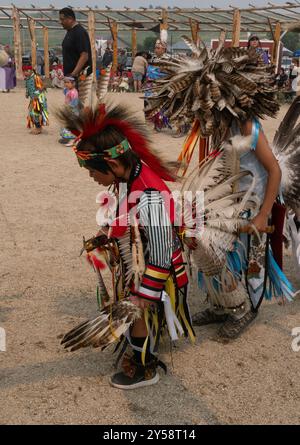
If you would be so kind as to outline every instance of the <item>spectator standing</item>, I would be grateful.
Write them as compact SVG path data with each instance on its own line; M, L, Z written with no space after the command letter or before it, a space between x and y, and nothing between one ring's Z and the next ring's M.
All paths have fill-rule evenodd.
M109 47L107 47L103 55L102 62L103 68L107 68L112 62L113 58L112 52Z
M285 87L287 83L288 77L283 67L281 67L280 71L276 77L276 82L278 89L281 89Z
M75 78L71 77L64 77L64 83L65 105L71 108L74 115L78 115L79 111L78 108L79 104L78 93L77 89L75 87ZM62 128L61 133L61 139L59 139L59 143L63 144L67 146L71 146L74 145L74 141L75 137L73 133L66 128Z
M253 34L249 37L248 44L248 48L252 47L255 48L256 52L261 55L262 59L265 64L269 64L269 58L267 52L263 50L260 40L257 35Z
M3 47L2 51L4 51L4 55L7 54L7 62L4 66L0 67L0 90L2 90L2 92L8 92L12 89L16 87L16 72L15 65L9 45L7 45Z
M40 76L44 75L44 59L41 52L39 51L37 51L37 72Z
M142 52L138 52L134 60L132 68L132 72L134 83L134 92L140 92L141 90L142 85L142 81L144 77L146 74L148 64L147 59L147 54Z
M123 49L122 49L119 54L118 57L118 69L121 76L122 76L124 70L125 70L127 59L126 51Z
M60 21L63 27L67 32L62 43L63 59L63 68L64 74L73 77L77 80L79 75L86 69L86 75L89 76L92 72L92 61L90 40L87 32L81 25L76 22L75 14L71 8L64 8L59 11Z
M294 59L293 62L292 79L291 88L295 95L299 95L300 85L300 74L299 61L298 59Z
M293 80L296 76L293 75L294 66L295 65L291 63L290 67L289 68L289 76L288 74L289 80L289 89L292 89L292 82Z

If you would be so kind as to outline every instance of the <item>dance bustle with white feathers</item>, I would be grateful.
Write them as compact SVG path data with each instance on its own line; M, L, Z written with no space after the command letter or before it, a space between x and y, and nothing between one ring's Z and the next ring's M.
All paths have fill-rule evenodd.
M300 231L298 231L294 220L294 215L289 215L287 218L287 225L289 233L292 243L292 248L294 260L295 265L300 273Z
M192 231L186 230L188 236L193 236L197 241L197 247L193 250L192 255L194 262L197 266L198 270L210 276L221 273L226 263L227 252L233 249L234 244L238 239L239 230L250 223L245 218L245 214L248 210L257 211L259 204L257 196L252 193L255 183L255 179L249 171L238 171L238 163L235 167L238 158L237 149L245 150L249 145L251 138L247 137L236 137L231 139L230 143L224 144L217 156L210 156L203 162L200 168L197 166L185 180L181 191L183 195L187 191L191 192L194 197L196 192L203 191L203 208L204 214L200 212L194 219L190 210L191 206L185 206L184 218L186 227L192 227ZM236 191L239 181L246 176L252 177L252 184L247 191ZM194 229L195 224L202 230L198 231ZM194 201L191 209L196 209Z
M300 207L300 124L299 120L300 112L300 96L297 96L290 106L279 127L275 134L272 146L274 154L278 160L282 172L281 185L281 192L285 205L296 213L299 211Z

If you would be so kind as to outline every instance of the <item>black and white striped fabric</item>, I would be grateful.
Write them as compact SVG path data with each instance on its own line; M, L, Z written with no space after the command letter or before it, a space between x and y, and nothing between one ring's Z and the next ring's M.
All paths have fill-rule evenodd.
M139 222L143 229L148 242L147 250L149 253L149 263L158 267L165 269L169 269L171 266L171 262L173 250L173 228L162 197L159 191L153 190L146 190L140 197L140 198L137 208L139 216Z

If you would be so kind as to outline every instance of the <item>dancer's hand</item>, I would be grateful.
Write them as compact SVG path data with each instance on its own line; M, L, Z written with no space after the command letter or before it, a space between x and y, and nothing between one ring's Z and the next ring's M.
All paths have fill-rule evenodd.
M156 304L152 301L141 298L133 295L129 297L129 299L130 301L141 309L145 309L151 306L153 306Z
M261 212L259 212L257 216L251 221L259 232L265 232L268 225L268 215L265 214Z

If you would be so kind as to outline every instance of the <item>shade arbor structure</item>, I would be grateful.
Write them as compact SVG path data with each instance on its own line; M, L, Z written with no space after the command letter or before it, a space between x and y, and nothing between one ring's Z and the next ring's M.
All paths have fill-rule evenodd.
M175 7L166 9L158 8L144 8L134 9L127 7L120 9L113 9L108 7L104 9L90 8L73 8L78 22L88 29L92 50L93 72L96 76L96 54L95 39L96 33L111 33L113 44L113 70L117 69L118 39L118 33L122 31L131 32L132 54L136 54L137 48L138 34L151 31L158 33L162 29L179 32L185 35L191 36L194 42L204 33L215 33L225 29L231 38L233 46L239 46L240 34L249 32L262 33L271 32L274 43L272 54L272 63L277 63L280 39L282 35L290 26L300 22L300 0L296 0L279 5L268 2L265 7L256 7L250 3L247 8L239 9L232 7L224 9L213 6L209 8L183 8ZM59 9L52 6L41 8L37 7L25 8L18 7L13 6L0 6L0 28L13 28L14 53L18 78L22 78L22 51L21 30L26 30L30 34L32 67L36 68L37 60L36 30L41 29L43 33L45 76L49 78L49 30L62 30L59 20Z

